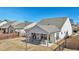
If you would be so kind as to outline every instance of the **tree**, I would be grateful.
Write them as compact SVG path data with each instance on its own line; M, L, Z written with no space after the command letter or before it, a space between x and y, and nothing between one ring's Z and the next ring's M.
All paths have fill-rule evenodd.
M5 19L3 20L8 22L10 20Z

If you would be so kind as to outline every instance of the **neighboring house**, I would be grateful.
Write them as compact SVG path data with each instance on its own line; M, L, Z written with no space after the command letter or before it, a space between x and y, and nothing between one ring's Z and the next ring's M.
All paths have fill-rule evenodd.
M7 23L2 25L1 27L0 25L0 29L3 30L3 33L14 33L15 31L14 27L12 25L10 25L16 21L11 21Z
M0 22L0 26L2 26L7 23L9 22L7 21L3 20L5 21Z
M72 27L70 21L68 17L62 17L58 18L50 18L42 20L39 22L38 23L38 24L31 28L28 33L29 33L28 37L29 35L29 42L31 42L35 44L35 43L42 44L46 46L51 45L62 39L67 36L70 36L72 33Z
M72 28L74 34L75 33L78 31L78 26L74 24L72 24Z
M33 22L21 22L23 23L19 23L15 25L13 25L16 30L16 32L19 32L19 35L22 36L26 36L26 32L24 31L24 27L25 27L32 23Z
M8 22L7 20L2 20L4 21L0 21L0 26L2 26ZM2 32L4 31L0 29L0 34L4 33Z
M29 30L36 25L38 24L36 23L32 23L28 25L29 26L24 27L24 30L26 34L26 36L27 38L29 34Z

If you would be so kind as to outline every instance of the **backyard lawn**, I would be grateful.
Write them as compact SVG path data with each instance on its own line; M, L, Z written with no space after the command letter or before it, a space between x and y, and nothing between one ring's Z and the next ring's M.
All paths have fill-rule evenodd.
M0 40L0 50L3 51L11 51L9 50L14 51L20 51L18 50L22 51L20 50L25 50L25 45L22 41L21 43L21 39L25 39L23 38L13 38L15 39L10 39Z
M41 45L36 45L29 43L27 43L27 46L25 40L27 39L23 37L19 37L19 38L8 39L0 40L0 51L27 51L25 50L30 51L53 51L57 46L58 45L54 45L50 47L40 46ZM67 39L67 46L68 47L64 48L64 51L77 50L79 50L79 36L78 35L76 36L71 36L71 37Z
M27 47L26 48L26 44L24 40L27 38L20 37L20 38L9 39L1 40L0 41L0 51L27 51L25 50L32 51L51 51L51 49L50 48L38 45L34 45L29 43L27 43Z

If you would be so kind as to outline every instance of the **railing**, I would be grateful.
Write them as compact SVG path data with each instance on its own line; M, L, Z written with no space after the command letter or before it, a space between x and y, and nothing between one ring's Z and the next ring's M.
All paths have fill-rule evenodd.
M46 40L41 40L41 44L46 44Z

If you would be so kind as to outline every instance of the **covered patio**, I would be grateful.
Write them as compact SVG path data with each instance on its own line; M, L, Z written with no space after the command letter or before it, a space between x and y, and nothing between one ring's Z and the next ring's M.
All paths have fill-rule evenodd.
M48 43L49 44L53 43L52 44L56 42L54 41L55 39L54 35L48 34L35 33L31 33L31 36L29 42L35 44L47 45L48 47Z
M58 33L58 29L54 28L56 27L52 25L36 25L36 26L32 28L29 32L29 36L28 34L29 38L29 42L33 44L37 44L36 45L38 44L46 46L49 46L55 43L56 36L55 38L55 35L57 31Z

